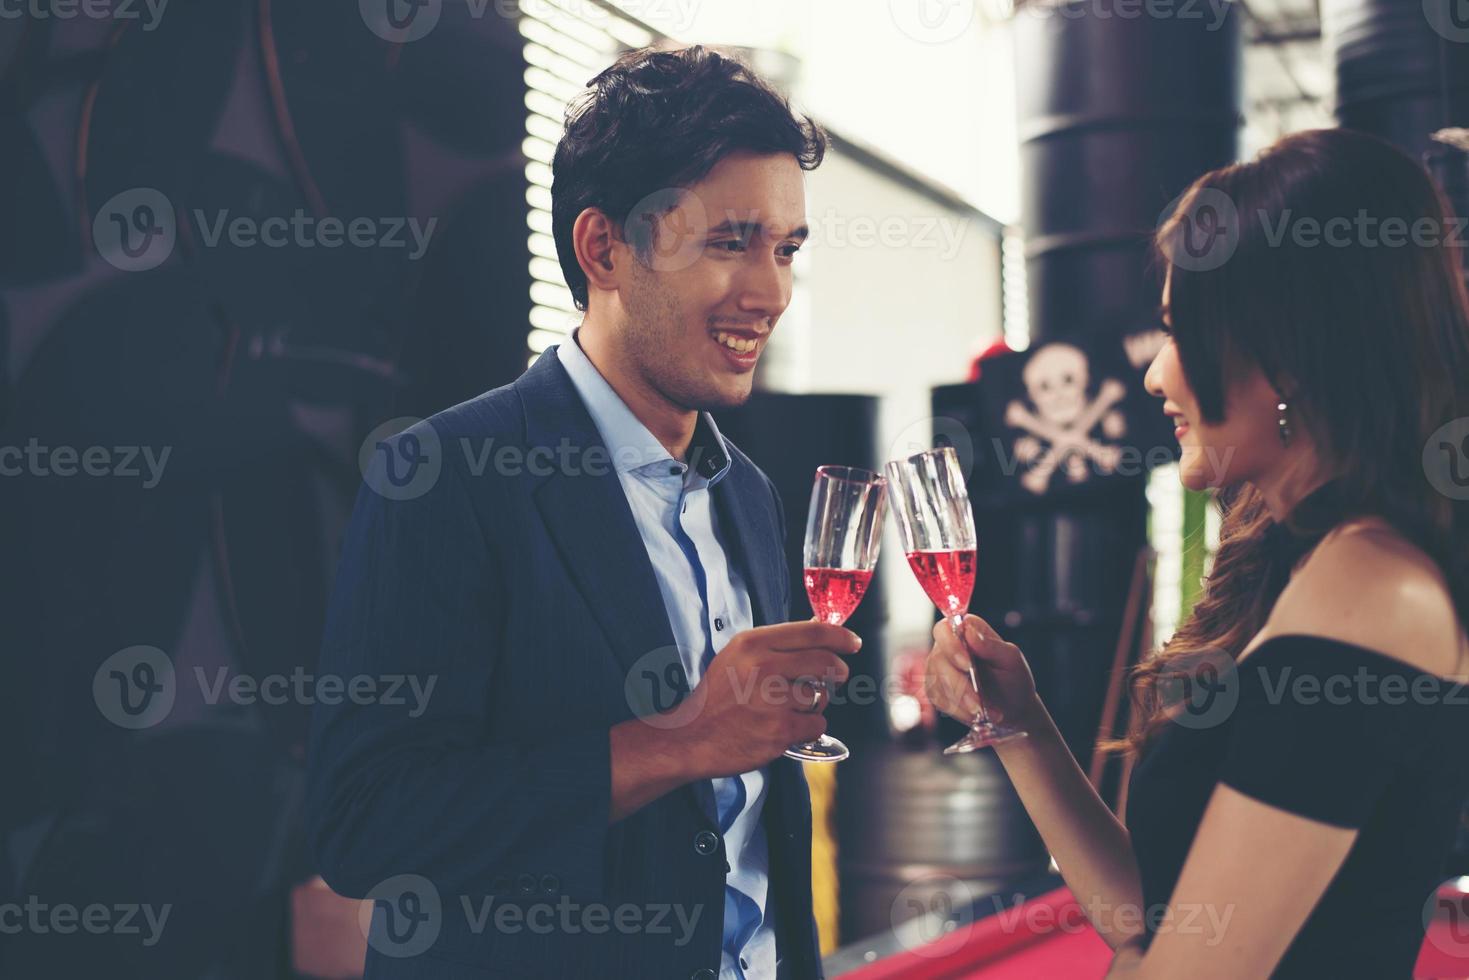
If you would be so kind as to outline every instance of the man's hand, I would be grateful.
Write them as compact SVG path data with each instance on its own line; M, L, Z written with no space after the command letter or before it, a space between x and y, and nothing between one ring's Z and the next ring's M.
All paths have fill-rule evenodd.
M817 682L833 687L845 682L850 672L842 657L859 651L862 640L850 630L813 620L754 628L737 634L711 663L700 683L671 714L687 722L681 726L696 761L699 778L735 775L761 767L782 754L793 743L815 739L825 732L826 720L819 710L827 698L816 699Z
M835 685L846 681L849 671L841 656L857 652L862 642L852 631L813 620L750 629L737 634L713 660L697 687L674 708L654 719L635 718L610 728L611 780L610 821L616 822L677 787L700 779L734 775L760 768L782 754L789 745L823 735L827 724L814 702L813 680Z

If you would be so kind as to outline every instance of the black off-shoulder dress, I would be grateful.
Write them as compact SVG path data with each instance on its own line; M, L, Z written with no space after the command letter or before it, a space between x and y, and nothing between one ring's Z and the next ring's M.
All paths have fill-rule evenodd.
M1225 657L1216 674L1191 677L1192 690L1179 689L1184 708L1139 758L1130 779L1126 818L1140 870L1149 933L1169 927L1154 916L1168 903L1212 792L1219 781L1274 807L1359 833L1344 863L1289 946L1272 977L1395 980L1410 978L1425 929L1425 911L1445 875L1444 863L1469 786L1466 739L1469 734L1469 689L1423 672L1378 651L1315 636L1287 635L1266 640L1236 665ZM1251 854L1215 855L1249 865ZM1208 929L1209 917L1200 915L1193 926ZM1182 928L1181 913L1170 926Z

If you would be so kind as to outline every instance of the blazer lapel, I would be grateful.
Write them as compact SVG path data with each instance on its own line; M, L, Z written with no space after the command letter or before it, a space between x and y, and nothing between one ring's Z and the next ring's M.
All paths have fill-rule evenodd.
M742 454L731 453L730 470L713 489L714 502L727 547L732 551L730 559L742 572L751 595L755 624L761 626L789 621L789 615L779 583L785 572L784 543L775 517L773 500L767 486Z
M656 576L609 453L588 458L588 448L607 450L572 381L550 350L543 355L521 381L529 446L559 446L563 440L580 452L571 456L577 468L554 471L534 492L535 500L563 563L606 638L620 666L629 698L625 719L666 710L686 697L689 687ZM703 779L687 785L690 800L712 827L718 827L717 808L711 780Z
M536 503L567 571L607 639L626 677L646 673L660 685L647 693L648 710L665 710L684 695L688 687L652 564L608 452L591 417L553 351L547 351L520 382L526 411L528 446L556 447L565 443L574 451L565 455L571 465L554 468L534 492ZM628 705L627 718L645 705Z

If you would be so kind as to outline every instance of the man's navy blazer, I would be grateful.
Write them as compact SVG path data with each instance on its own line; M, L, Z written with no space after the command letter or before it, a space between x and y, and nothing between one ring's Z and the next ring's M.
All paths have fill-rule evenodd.
M727 863L709 779L684 786L610 825L609 729L617 723L667 707L687 690L660 589L607 448L553 348L517 381L437 414L375 448L344 541L318 670L322 678L341 678L341 693L315 705L309 750L308 832L319 871L334 891L375 900L366 969L368 978L706 978L718 976ZM781 977L805 980L821 975L811 908L809 795L799 763L780 757L769 764L770 788L764 812ZM711 491L731 558L749 586L756 625L784 622L791 602L781 505L771 482L731 443L729 472ZM403 677L431 690L421 711Z

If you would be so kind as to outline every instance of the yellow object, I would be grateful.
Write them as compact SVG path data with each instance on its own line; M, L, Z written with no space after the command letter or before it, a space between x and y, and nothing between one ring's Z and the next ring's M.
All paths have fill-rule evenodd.
M808 763L802 763L810 791L812 816L812 835L811 850L813 909L818 930L821 956L828 956L839 946L839 885L837 865L837 844L834 829L834 814L837 766L829 763Z

